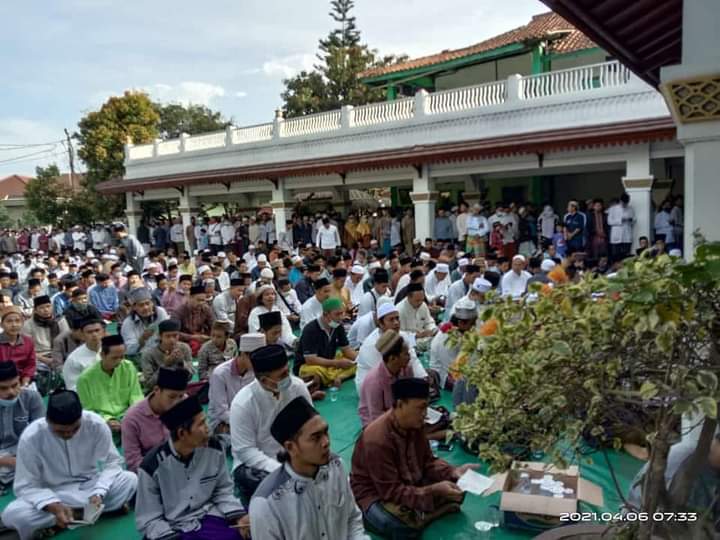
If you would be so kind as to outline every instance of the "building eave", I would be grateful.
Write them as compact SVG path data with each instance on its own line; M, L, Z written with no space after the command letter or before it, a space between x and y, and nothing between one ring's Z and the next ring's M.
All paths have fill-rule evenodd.
M344 155L318 159L301 160L245 167L131 179L114 179L97 185L97 191L105 194L137 192L154 189L175 188L192 185L215 184L227 184L236 182L266 180L273 182L278 178L330 174L346 174L351 171L379 169L407 166L418 166L422 164L506 156L518 154L539 154L545 152L639 143L673 139L675 135L675 126L670 116L651 120L615 123L577 128L532 132L527 134L476 140L409 147L378 152Z

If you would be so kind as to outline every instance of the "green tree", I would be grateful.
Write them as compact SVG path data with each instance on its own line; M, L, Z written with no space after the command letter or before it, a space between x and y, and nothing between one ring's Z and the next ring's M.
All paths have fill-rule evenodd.
M65 202L70 195L67 189L59 180L60 172L56 164L52 164L45 167L36 167L36 177L26 183L25 194L28 210L33 213L39 222L50 225L58 225L62 219L65 209Z
M385 100L384 90L367 87L360 81L359 74L368 69L387 65L405 60L405 56L390 56L380 57L376 51L361 43L361 35L356 26L355 17L350 14L354 4L353 0L332 0L330 16L339 25L329 33L327 38L319 40L318 62L313 71L304 71L294 77L284 81L285 89L281 95L284 103L284 110L287 117L294 117L337 109L345 105L357 106Z
M6 207L4 204L0 203L0 228L6 228L14 226L13 220L12 220Z
M129 138L135 144L151 143L158 135L158 127L160 119L156 106L144 92L126 91L123 96L110 98L101 106L100 110L91 112L84 116L78 124L79 130L75 135L80 144L78 154L88 168L83 187L94 194L96 185L101 182L123 176L125 172L124 165L124 146ZM124 208L124 197L116 195L112 196L103 195L93 198L94 216L110 219L121 215Z
M179 137L182 132L191 135L195 135L210 132L224 130L231 122L224 119L221 113L202 105L195 105L191 104L186 107L181 104L163 104L157 103L156 107L159 117L158 131L162 139L170 139Z
M478 332L463 337L462 351L466 362L460 371L477 390L477 401L459 407L454 427L478 448L480 457L497 469L505 469L519 453L541 449L557 464L563 467L572 456L567 447L580 455L590 440L621 447L624 439L648 441L650 455L639 512L705 511L688 507L688 495L707 453L716 426L720 368L718 313L720 309L720 244L700 246L694 262L688 265L665 255L629 260L614 278L586 276L576 284L569 281L560 267L549 274L556 286L532 286L537 298L518 302L500 299L482 315L486 321ZM690 415L704 423L699 443L691 464L677 474L669 488L664 481L670 445L681 435L676 431L682 415ZM649 539L652 534L677 538L701 538L705 536L669 530L673 525L650 521L625 525L611 537ZM699 519L698 527L708 527L706 519Z

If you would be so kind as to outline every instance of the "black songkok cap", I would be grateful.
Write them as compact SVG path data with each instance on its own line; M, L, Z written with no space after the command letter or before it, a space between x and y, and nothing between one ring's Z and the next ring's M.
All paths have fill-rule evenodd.
M253 369L256 374L261 373L267 373L281 368L287 365L288 362L287 355L283 346L275 344L262 347L254 351L250 355L250 359Z
M177 332L181 330L181 325L179 321L174 319L166 319L158 324L158 330L159 334L170 332Z
M88 317L90 318L84 318L79 321L77 328L79 329L83 329L88 326L94 324L100 324L104 326L104 321L98 318Z
M159 417L161 421L171 432L179 426L203 411L197 395L193 395L181 401Z
M404 399L425 399L429 398L430 389L429 384L425 379L417 378L402 378L395 381L392 385L392 395L395 400Z
M413 292L422 291L424 291L423 285L419 283L409 283L407 287L407 293L409 294Z
M299 396L288 403L278 414L272 424L270 430L273 437L282 445L288 440L294 437L300 431L304 424L315 416L319 414L315 408L307 401L305 397Z
M195 285L190 288L190 295L204 294L206 292L205 287L204 285Z
M173 369L165 367L160 367L158 373L157 382L157 386L164 389L179 390L186 390L190 376L189 372L184 369Z
M232 287L239 286L243 286L244 284L244 280L241 278L232 278L230 281L230 286Z
M411 257L407 256L404 256L399 259L399 262L402 266L410 264L414 261L413 260Z
M51 304L51 300L49 296L45 295L41 295L43 296L38 296L33 299L33 303L34 307L37 307L41 305L47 304Z
M120 345L124 345L124 341L122 335L118 334L113 335L108 335L103 337L101 341L103 349L107 349L110 347Z
M282 324L282 317L280 311L272 311L274 312L269 312L259 315L259 322L261 330L267 330L275 326L278 326Z
M468 273L476 273L480 272L480 268L478 265L474 264L469 264L465 266L465 272Z
M388 283L389 281L389 277L388 273L385 269L381 268L376 270L373 276L373 282L376 283L382 284L383 283Z
M78 394L70 390L58 390L49 396L46 417L49 422L62 425L69 425L74 423L82 417L82 406Z
M327 278L320 278L314 282L314 285L315 289L319 289L330 284L330 283Z
M4 361L0 363L0 381L5 381L14 378L18 376L17 365L12 361Z

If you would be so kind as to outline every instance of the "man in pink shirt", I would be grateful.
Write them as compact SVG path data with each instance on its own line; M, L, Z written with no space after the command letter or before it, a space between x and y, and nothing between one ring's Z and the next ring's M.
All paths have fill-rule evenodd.
M377 350L381 353L383 360L374 366L368 373L363 381L360 393L359 412L363 428L387 411L393 407L392 385L398 378L413 377L412 368L408 367L410 357L408 345L399 333L393 330L387 330L381 335L376 344Z
M171 369L160 366L158 374L157 383L149 395L129 408L124 417L121 425L122 445L128 470L135 472L141 464L145 455L153 448L165 442L169 436L169 432L160 420L160 415L169 410L186 396L186 390L189 377L188 372L182 369Z

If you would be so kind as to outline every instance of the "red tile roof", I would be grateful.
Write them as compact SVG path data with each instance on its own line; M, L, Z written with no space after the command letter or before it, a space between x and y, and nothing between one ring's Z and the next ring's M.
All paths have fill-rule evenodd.
M32 179L31 177L14 174L4 178L0 179L0 199L11 198L23 198L25 191L25 187L28 181ZM75 174L71 182L70 173L62 173L58 178L59 182L67 188L76 189L80 188L80 181L84 178L84 174Z
M0 199L13 198L20 198L24 196L26 183L32 178L19 175L12 175L7 177L0 179Z
M459 49L446 51L385 67L372 69L361 73L361 77L366 78L376 77L433 65L473 55L529 40L546 38L552 41L547 52L558 53L568 53L598 46L564 19L551 11L533 17L529 24L509 31L474 45ZM554 39L553 33L561 36Z

